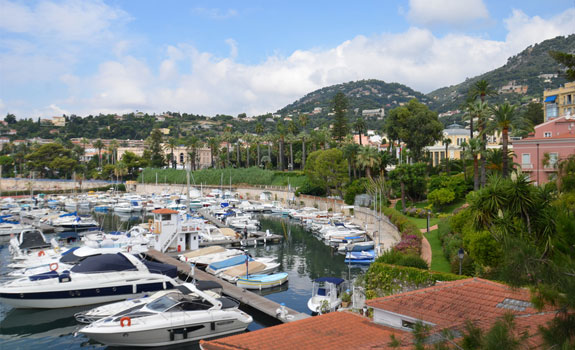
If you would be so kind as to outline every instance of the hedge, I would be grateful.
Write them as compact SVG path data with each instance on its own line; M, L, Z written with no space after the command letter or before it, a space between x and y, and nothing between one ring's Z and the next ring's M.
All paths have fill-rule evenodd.
M421 247L422 235L418 227L405 216L398 211L392 208L383 208L383 213L390 219L391 223L397 227L401 234L401 241L396 245L394 249L405 254L421 255Z
M370 299L427 287L435 285L439 281L454 281L469 278L465 276L426 270L410 267L396 266L378 262L374 262L370 266L364 278L366 293L366 297Z

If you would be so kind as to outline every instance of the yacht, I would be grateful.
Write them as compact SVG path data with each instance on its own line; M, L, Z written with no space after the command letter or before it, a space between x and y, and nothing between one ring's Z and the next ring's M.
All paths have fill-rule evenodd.
M115 301L138 296L144 293L148 292L174 288L178 283L175 279L177 275L177 268L171 265L151 262L139 259L133 255L125 253L105 254L88 257L78 263L69 270L59 271L54 270L44 273L17 279L0 284L0 301L16 308L58 308L85 305Z
M99 320L79 330L81 334L101 343L112 346L124 346L139 347L162 346L194 341L210 337L220 336L245 330L253 320L251 316L238 309L239 302L226 298L217 298L197 288L192 284L187 283L183 285L187 291L180 290L163 295L158 298L151 298L140 305Z

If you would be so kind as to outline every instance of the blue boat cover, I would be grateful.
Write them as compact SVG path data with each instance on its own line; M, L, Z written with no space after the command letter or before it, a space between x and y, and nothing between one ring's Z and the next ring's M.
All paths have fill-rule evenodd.
M550 102L552 103L556 101L557 95L551 95L553 96L548 96L545 100L544 102Z
M216 270L241 264L245 262L246 260L246 256L244 255L239 255L232 257L225 260L213 263L209 265L210 268ZM249 257L249 261L253 261L253 259Z
M57 278L59 275L57 271L50 271L48 272L42 273L30 276L29 275L29 280L32 281L48 279L53 278Z
M340 278L332 277L321 277L314 280L316 282L325 282L332 283L336 285L338 285L344 282L344 280Z
M77 273L87 273L110 272L117 271L136 270L136 267L125 257L120 253L115 254L106 254L91 256L87 257L72 268L71 271Z
M77 215L77 213L75 210L74 212L63 214L58 217L78 216Z
M80 247L73 247L60 254L63 256L67 255L73 252L79 248Z

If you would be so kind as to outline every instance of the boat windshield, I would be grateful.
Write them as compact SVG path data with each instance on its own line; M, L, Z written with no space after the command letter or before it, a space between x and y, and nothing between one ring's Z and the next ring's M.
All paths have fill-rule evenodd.
M171 298L172 297L166 296L164 296L152 302L150 302L147 306L148 309L159 312L162 312L170 308L178 303L178 301Z

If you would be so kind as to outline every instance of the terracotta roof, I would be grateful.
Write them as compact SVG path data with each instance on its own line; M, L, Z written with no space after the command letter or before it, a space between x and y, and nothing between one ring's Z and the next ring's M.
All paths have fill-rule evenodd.
M440 327L447 327L457 324L463 323L467 320L493 320L507 313L518 315L534 314L538 312L530 303L530 292L525 289L513 289L506 285L478 278L472 278L463 280L441 283L431 287L404 293L371 300L366 303L372 307L432 323Z
M178 211L170 209L164 208L162 209L157 209L153 211L152 212L152 213L157 214L178 214Z
M402 340L402 346L398 349L409 349L413 347L403 341L404 337L411 340L411 333L375 324L371 320L359 315L348 312L334 312L327 314L308 318L303 320L223 338L209 341L200 341L201 349L208 350L302 350L332 349L337 350L348 349L352 350L385 349L389 343L391 335L394 334L398 340Z

